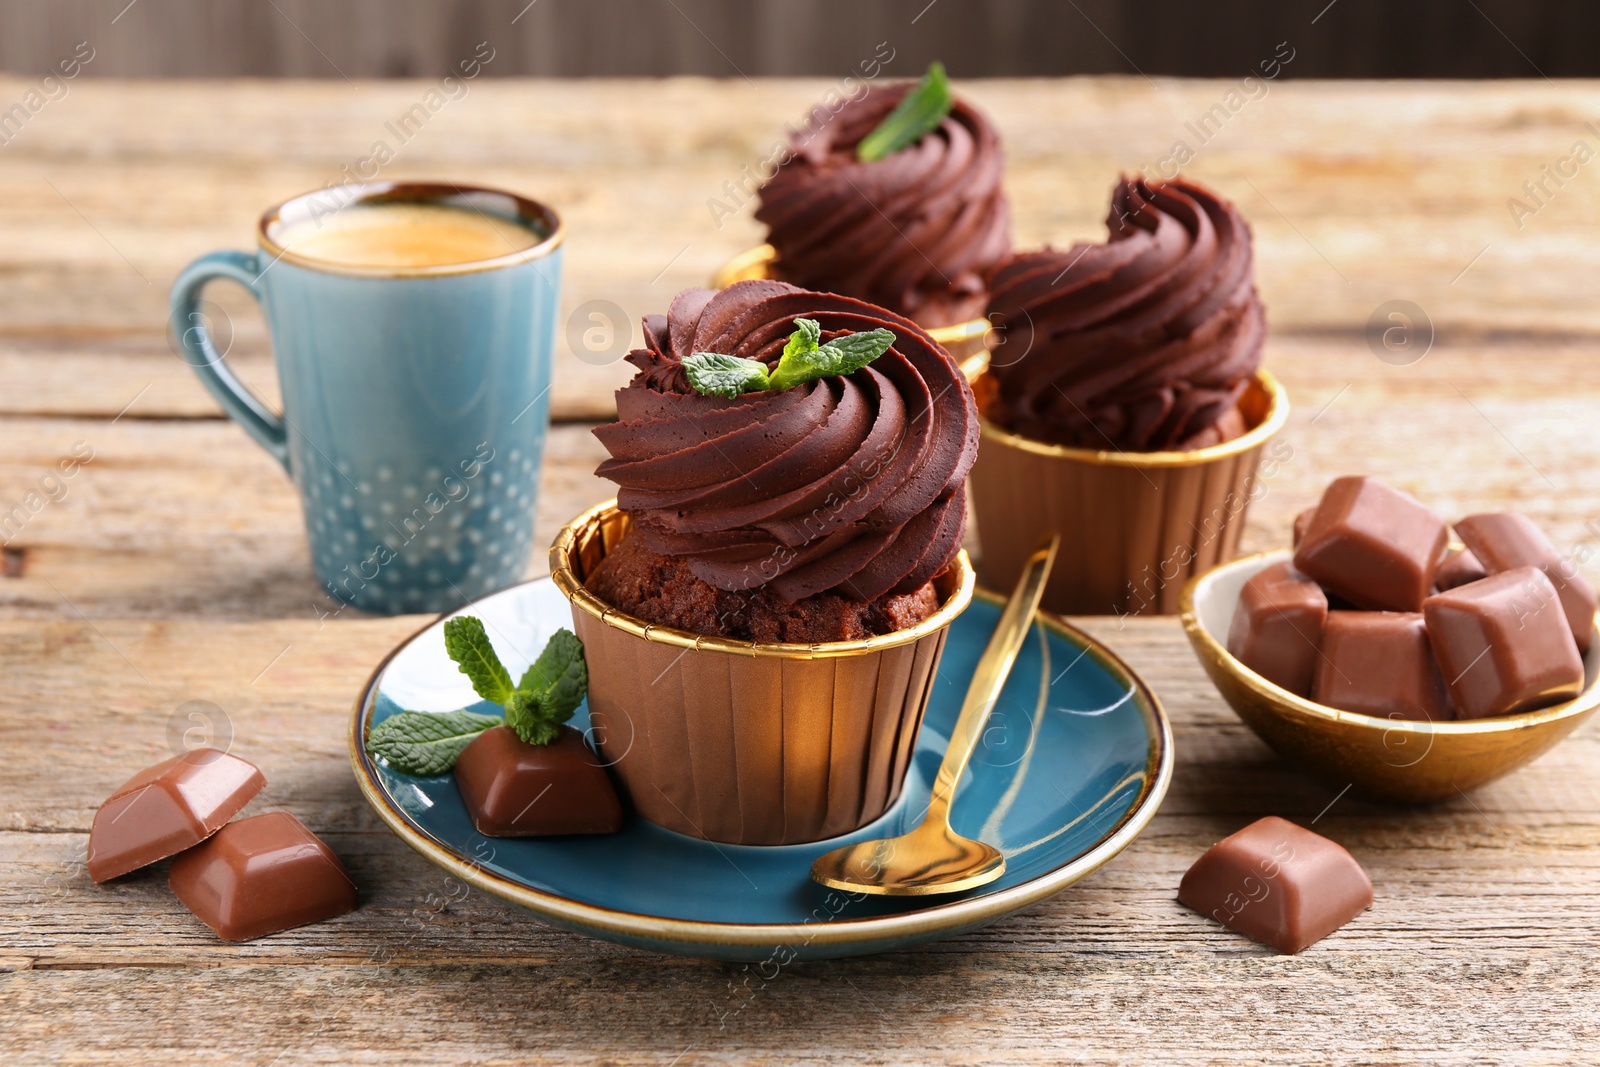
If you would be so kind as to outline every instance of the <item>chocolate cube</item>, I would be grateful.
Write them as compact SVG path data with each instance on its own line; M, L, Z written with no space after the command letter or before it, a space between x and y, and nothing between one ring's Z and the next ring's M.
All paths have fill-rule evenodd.
M1488 573L1476 555L1470 549L1463 548L1454 550L1447 550L1436 571L1434 581L1436 591L1448 590L1486 577Z
M265 778L253 764L213 748L197 748L145 769L126 781L99 808L92 823L87 852L87 868L95 882L104 882L194 846L218 831L264 787Z
M1283 819L1269 815L1213 845L1183 876L1178 893L1179 902L1283 953L1297 953L1350 921L1373 903L1372 884L1364 871L1343 846Z
M1491 575L1527 565L1537 567L1545 573L1556 590L1580 653L1586 653L1590 646L1597 605L1596 591L1570 560L1563 560L1555 546L1541 528L1525 516L1515 513L1486 513L1469 516L1456 524L1457 534Z
M231 823L203 844L179 856L172 864L168 884L181 901L220 937L229 940L247 940L327 919L356 909L357 889L332 851L290 813L273 812Z
M1445 522L1412 496L1369 477L1341 477L1330 483L1293 557L1296 568L1325 587L1329 594L1338 596L1361 609L1416 612L1432 590L1435 571L1448 540Z
M1436 595L1425 601L1424 612L1429 638L1445 678L1459 719L1468 719L1533 710L1574 698L1584 687L1585 671L1556 590L1542 569L1522 566Z
M620 830L625 816L619 798L606 770L578 730L563 725L556 740L547 745L526 744L506 725L486 730L460 753L454 769L455 780L477 830L487 836L508 837L612 833Z
M1297 547L1301 542L1317 509L1315 505L1296 514L1292 524L1292 546Z
M1288 562L1279 562L1261 570L1244 584L1231 622L1227 642L1228 651L1243 664L1272 683L1304 697L1310 692L1328 603L1319 585L1294 570Z
M1430 646L1423 616L1419 613L1335 611L1328 614L1311 692L1312 700L1329 707L1376 717L1438 722L1454 718L1445 683Z

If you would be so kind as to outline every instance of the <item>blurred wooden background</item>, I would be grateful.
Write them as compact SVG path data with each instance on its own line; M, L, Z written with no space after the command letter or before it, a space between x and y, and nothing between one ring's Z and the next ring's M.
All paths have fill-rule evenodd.
M1600 5L1588 0L1272 0L682 0L0 0L0 71L42 76L82 40L96 48L88 77L441 77L484 41L495 50L489 76L651 76L680 74L739 77L848 74L883 41L894 51L890 75L910 75L938 57L959 77L1105 73L1232 77L1253 71L1285 41L1295 51L1288 77L1573 77L1600 74Z

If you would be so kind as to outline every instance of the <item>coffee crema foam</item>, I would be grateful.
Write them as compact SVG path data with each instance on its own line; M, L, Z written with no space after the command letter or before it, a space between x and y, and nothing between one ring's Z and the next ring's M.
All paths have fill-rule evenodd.
M524 224L502 216L454 206L424 203L357 204L334 214L293 224L275 238L282 247L298 256L344 266L378 268L421 268L472 263L522 252L540 243L544 238Z

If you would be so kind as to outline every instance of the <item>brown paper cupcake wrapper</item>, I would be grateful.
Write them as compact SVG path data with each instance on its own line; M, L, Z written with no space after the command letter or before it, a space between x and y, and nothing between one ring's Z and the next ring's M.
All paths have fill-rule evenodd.
M1289 405L1281 386L1266 371L1258 371L1239 404L1250 431L1230 442L1190 452L1117 453L1056 446L1026 439L983 420L982 441L969 483L985 586L1010 589L1044 531L1059 531L1063 541L1043 599L1044 608L1063 614L1174 614L1187 579L1236 556L1263 449L1286 421ZM981 357L967 362L968 377L979 387L985 365Z
M583 513L563 530L550 550L553 579L572 604L575 631L583 643L590 676L588 698L596 748L610 764L639 816L678 832L719 842L788 845L847 833L879 817L898 797L934 680L950 621L970 603L975 577L965 554L935 583L943 605L934 616L907 630L864 640L806 646L729 641L648 624L610 608L583 587L583 580L631 526L612 500Z
M772 277L771 266L776 257L776 250L769 244L762 244L746 250L728 261L713 274L711 281L712 288L721 289L740 281L766 279ZM926 328L929 335L953 357L959 361L984 351L986 339L992 324L984 317L944 326Z

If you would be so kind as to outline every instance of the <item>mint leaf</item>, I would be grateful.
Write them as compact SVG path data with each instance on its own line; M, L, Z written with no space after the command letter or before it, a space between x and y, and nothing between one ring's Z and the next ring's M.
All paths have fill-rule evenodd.
M501 717L459 710L445 713L432 713L409 711L390 716L371 729L367 743L368 751L381 757L395 770L408 775L428 776L444 774L452 769L461 751L485 730L501 724Z
M681 361L692 387L700 394L734 398L748 391L768 388L768 374L766 365L759 361L715 353L702 352L692 354Z
M551 637L538 657L525 673L517 689L506 702L506 722L524 742L537 745L550 744L558 735L560 726L569 719L583 699L587 688L588 674L581 641L570 630L560 629Z
M588 674L581 641L569 630L563 628L558 630L550 639L536 661L528 669L518 686L519 691L547 692L551 697L557 710L563 713L561 721L565 721L582 701L587 688Z
M782 358L796 357L816 350L820 345L820 324L815 320L804 318L797 318L792 321L797 330L788 340Z
M842 336L808 351L797 350L794 336L770 377L768 388L774 390L786 389L828 376L847 375L866 366L885 352L895 341L894 332L883 328ZM797 324L811 320L796 319Z
M569 719L577 706L575 701L563 711L562 702L549 690L517 690L506 704L505 721L522 741L532 745L548 745L559 737L559 727Z
M787 349L772 372L767 389L775 391L785 390L828 375L835 361L832 353L824 347L790 353Z
M511 678L490 643L481 620L471 616L463 616L447 620L444 627L444 639L447 653L463 674L467 675L479 696L494 703L505 704L512 692Z
M832 360L837 369L831 370L830 374L847 375L868 365L889 349L897 338L893 332L884 328L878 328L871 331L849 334L830 341L819 350L835 353Z
M862 162L875 162L915 143L938 126L951 109L953 101L943 65L936 61L931 63L926 74L902 99L890 114L857 145L857 159Z

